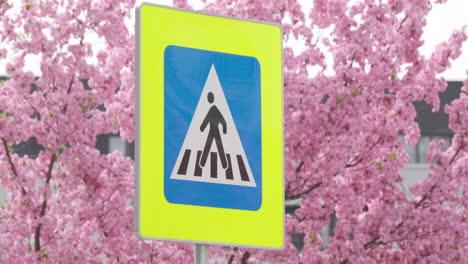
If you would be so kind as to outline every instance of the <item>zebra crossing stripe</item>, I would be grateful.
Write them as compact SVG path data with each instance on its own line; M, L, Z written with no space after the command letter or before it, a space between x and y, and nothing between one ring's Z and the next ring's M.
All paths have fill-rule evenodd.
M185 149L183 157L177 172L178 175L192 177L189 175L187 175L190 159L192 155L195 156L195 152L189 149ZM210 152L210 169L209 167L210 174L210 178L215 179L223 180L223 178L218 177L218 164L219 160L218 157L218 153L214 152ZM241 181L248 182L250 181L243 159L241 155L235 155L236 157L235 161L237 161L237 167L239 171ZM200 166L200 162L202 151L196 151L196 155L195 160L193 177L202 177L203 172L203 168ZM225 171L225 179L230 181L234 180L233 169L233 164L231 158L231 154L226 153L226 157L228 164L228 166Z
M194 176L201 177L202 175L202 169L200 165L200 162L202 151L197 151L196 163L195 164Z
M226 154L228 165L228 167L226 171L226 179L231 180L233 180L234 179L232 170L232 166L231 161L230 154Z
M210 172L211 178L217 178L217 153L215 152L211 152L211 157L210 164L211 174Z
M192 150L186 149L180 166L178 172L178 174L185 175L187 170L189 159L191 151Z
M246 170L245 165L243 161L242 156L238 155L236 155L240 171L240 173L242 181L249 181L249 178Z

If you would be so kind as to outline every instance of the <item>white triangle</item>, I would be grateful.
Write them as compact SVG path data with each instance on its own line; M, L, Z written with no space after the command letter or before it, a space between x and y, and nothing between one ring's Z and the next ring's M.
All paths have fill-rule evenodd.
M233 119L214 65L212 65L185 138L176 162L172 170L171 179L214 183L254 187L256 187L255 181L252 173ZM207 157L205 166L198 166L201 170L201 176L195 176L196 167L197 154L202 153L205 146L210 128L209 124L201 132L201 126L212 106L216 106L226 122L227 133L223 134L223 126L220 122L218 126L219 132L226 157L229 155L232 173L229 173L229 168L224 169L222 165L217 145L214 139L211 145L210 152ZM213 171L216 177L212 176L211 152L217 152L217 159L216 170ZM207 98L210 91L214 96L214 102L210 103ZM245 169L243 174L241 171L243 166ZM227 176L232 174L232 178Z

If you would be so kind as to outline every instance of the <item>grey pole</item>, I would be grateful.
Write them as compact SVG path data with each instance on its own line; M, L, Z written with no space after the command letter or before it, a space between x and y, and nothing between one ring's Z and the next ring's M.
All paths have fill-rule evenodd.
M209 262L209 249L208 245L202 244L195 244L194 247L194 263L197 264L208 264Z

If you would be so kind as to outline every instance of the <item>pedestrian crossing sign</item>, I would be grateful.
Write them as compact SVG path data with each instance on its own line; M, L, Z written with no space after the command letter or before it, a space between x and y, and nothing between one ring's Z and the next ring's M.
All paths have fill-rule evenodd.
M137 10L137 129L136 142L137 194L136 227L138 236L144 239L197 242L210 244L231 245L266 248L281 248L284 240L284 216L282 116L282 34L278 25L216 16L147 4L142 4Z

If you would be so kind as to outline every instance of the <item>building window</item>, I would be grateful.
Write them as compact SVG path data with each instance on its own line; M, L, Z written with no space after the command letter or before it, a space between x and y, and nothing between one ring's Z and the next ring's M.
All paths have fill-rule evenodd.
M122 140L119 134L103 134L98 136L97 137L96 148L103 154L107 154L117 150L118 151L122 152L125 156L134 159L134 142L129 143Z

